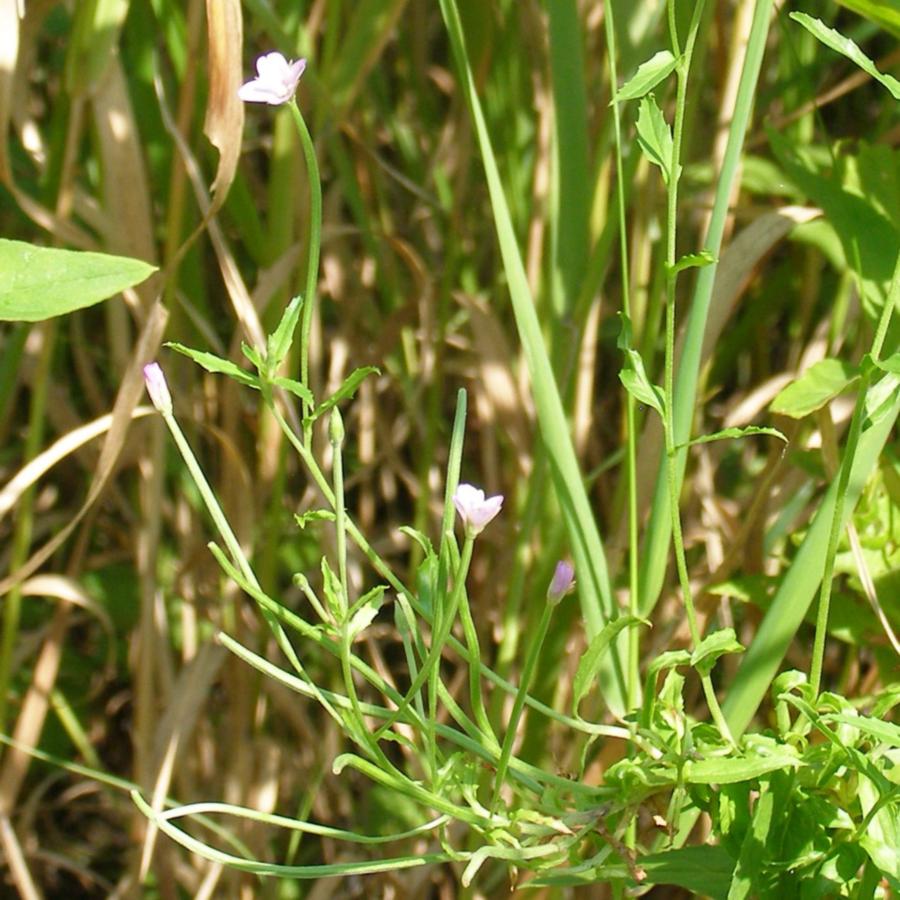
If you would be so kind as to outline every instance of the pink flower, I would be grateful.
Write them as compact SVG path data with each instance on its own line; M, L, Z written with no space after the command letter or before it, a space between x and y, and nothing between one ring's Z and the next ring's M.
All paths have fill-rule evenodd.
M574 585L574 568L571 563L562 560L557 563L553 577L547 591L547 597L550 603L555 604L559 603L561 599L573 589Z
M153 362L143 366L143 374L147 391L155 408L165 414L171 414L173 409L171 397L165 377L158 363Z
M242 85L238 92L239 98L246 102L267 103L271 105L280 105L291 100L306 66L306 60L289 61L279 52L271 52L258 58L256 64L258 77Z
M486 498L484 492L469 484L459 484L453 496L453 502L470 537L476 537L490 521L499 513L504 499L502 495Z

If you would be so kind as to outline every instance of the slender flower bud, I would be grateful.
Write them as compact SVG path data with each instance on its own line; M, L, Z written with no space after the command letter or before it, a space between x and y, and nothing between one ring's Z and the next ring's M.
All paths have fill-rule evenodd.
M345 431L341 413L335 405L332 410L329 423L329 439L331 444L336 447L343 445L345 435Z
M172 400L164 374L158 363L154 362L144 365L143 372L146 389L155 408L165 415L171 415L173 410Z
M499 513L504 499L501 494L486 498L484 492L469 484L459 484L453 496L453 501L466 529L468 535L473 538L478 535L489 522Z
M246 102L267 103L271 105L281 105L291 100L295 94L299 80L306 68L306 60L289 61L279 52L271 52L256 59L258 77L242 85L238 92L239 98Z
M562 560L557 563L554 574L547 591L547 598L550 603L555 605L559 603L565 595L569 593L574 587L575 583L574 578L574 567L567 561Z

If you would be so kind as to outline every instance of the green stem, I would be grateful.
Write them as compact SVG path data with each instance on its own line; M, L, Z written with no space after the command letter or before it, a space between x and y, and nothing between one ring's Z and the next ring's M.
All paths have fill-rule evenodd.
M669 173L666 231L666 267L665 365L664 384L665 398L664 423L666 454L666 475L670 501L672 536L678 574L692 645L695 650L701 640L688 572L680 518L678 469L676 455L674 408L675 315L677 274L675 270L676 250L678 188L689 72L694 48L705 3L701 0L695 4L683 55L680 50L675 19L674 2L670 1L668 6L670 34L674 53L681 56L676 72L677 86L672 152ZM734 743L715 694L710 675L701 675L704 694L714 722L725 740Z
M535 636L529 648L520 678L520 682L504 737L497 769L493 795L490 805L491 814L495 812L508 768L516 735L530 685L536 669L541 649L548 631L555 604L547 600L544 606Z
M626 224L625 179L623 162L620 105L616 96L618 80L613 3L606 6L604 19L614 126L617 190L616 194L617 206L623 313L631 322L631 304L627 229ZM628 552L629 578L629 614L639 618L639 558L636 431L635 402L633 396L625 391L626 438L626 458L629 547ZM632 628L628 630L629 642L627 677L627 689L628 707L632 709L640 707L640 629Z
M56 344L57 320L52 320L40 326L41 342L31 392L28 427L25 443L25 459L32 460L39 454L44 435L46 418L47 395L50 379L50 370ZM3 629L0 647L0 731L6 731L13 655L19 636L22 596L21 586L17 584L10 589L3 602ZM33 532L33 517L34 487L29 487L22 495L17 504L9 572L16 572L27 560Z
M322 225L322 193L321 182L314 144L304 118L295 100L289 104L300 138L308 174L310 196L309 249L306 276L306 287L301 317L300 380L303 385L311 390L309 371L309 352L310 338L317 287ZM304 423L304 440L307 445L311 443L312 423ZM304 418L310 414L312 410L308 402L303 403Z

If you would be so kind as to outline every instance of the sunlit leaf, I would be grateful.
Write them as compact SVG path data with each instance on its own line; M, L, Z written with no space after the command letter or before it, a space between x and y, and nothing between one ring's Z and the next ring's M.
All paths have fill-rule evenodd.
M660 167L664 182L668 184L671 178L671 167L673 151L673 142L671 130L653 96L649 95L642 98L636 125L638 141L643 152L650 162Z
M770 405L770 410L775 413L798 419L802 418L823 407L853 383L857 376L857 369L845 361L833 359L824 359L814 364L792 383L779 392Z
M658 52L650 59L640 65L634 75L617 91L615 100L626 101L642 97L651 91L671 74L678 65L678 59L668 50L663 50Z
M84 251L77 251L35 246L24 242L0 239L0 321L40 321L94 305L144 281L157 269L153 266L138 259Z

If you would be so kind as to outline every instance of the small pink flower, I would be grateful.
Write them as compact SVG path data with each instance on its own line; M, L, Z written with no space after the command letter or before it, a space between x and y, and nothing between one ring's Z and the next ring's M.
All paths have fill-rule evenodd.
M271 52L258 58L256 64L258 77L242 85L238 92L239 98L246 102L267 103L271 105L281 105L291 100L306 66L306 60L289 61L279 52Z
M550 603L555 604L559 603L565 595L569 593L574 587L574 568L571 563L563 560L558 562L552 579L547 592L547 597Z
M453 496L453 502L470 537L476 537L490 521L499 513L504 499L502 495L486 498L484 492L469 484L459 484Z
M172 400L165 377L158 363L153 362L143 366L143 374L147 391L155 408L165 414L171 414L173 409Z

